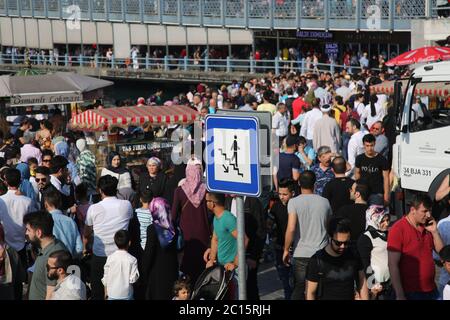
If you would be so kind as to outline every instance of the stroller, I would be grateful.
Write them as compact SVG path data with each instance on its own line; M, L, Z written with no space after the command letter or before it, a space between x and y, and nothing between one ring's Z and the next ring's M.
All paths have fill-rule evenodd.
M226 271L223 266L217 265L205 269L199 277L196 282L191 295L191 300L223 300L228 290L228 286L234 275L234 271Z

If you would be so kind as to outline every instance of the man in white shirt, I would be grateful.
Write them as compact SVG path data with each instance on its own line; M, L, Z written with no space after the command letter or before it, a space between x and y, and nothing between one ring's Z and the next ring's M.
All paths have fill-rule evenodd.
M132 207L130 202L126 200L120 200L116 198L118 179L109 175L105 175L99 179L98 184L102 200L98 203L93 205L89 208L86 216L85 229L84 234L85 238L84 245L86 245L93 236L93 252L91 272L92 295L94 300L104 300L104 288L101 280L104 274L104 266L107 260L107 257L117 250L117 246L114 242L114 236L117 231L128 229L129 222L133 215Z
M318 120L322 118L323 114L319 107L318 99L316 99L313 103L313 109L307 112L305 115L302 126L301 125L300 135L306 138L307 142L307 146L313 147L313 137L315 125Z
M72 264L72 259L70 253L63 250L52 252L50 255L47 262L47 275L48 279L57 281L57 284L54 289L50 299L53 300L86 300L86 286L76 274L68 273L68 269Z
M23 217L36 209L31 199L22 195L17 195L21 180L21 175L19 170L15 169L7 169L4 176L8 189L7 193L0 197L0 221L3 225L5 230L6 242L9 246L19 253L22 262L26 264L25 233L25 228L23 222Z
M282 139L287 136L288 132L288 122L287 109L285 104L283 103L278 103L277 106L277 111L273 117L272 120L272 128L275 133L275 134L280 140L280 146Z
M344 80L341 81L341 87L337 89L336 90L336 95L338 95L342 97L344 102L345 103L350 97L352 93L352 91L349 87L349 85L348 81L344 79Z
M354 119L350 119L346 124L346 132L350 134L351 136L350 140L348 144L348 162L351 166L351 170L346 173L347 176L352 176L354 171L356 157L364 152L364 145L362 140L366 132L361 131L361 125L359 121Z

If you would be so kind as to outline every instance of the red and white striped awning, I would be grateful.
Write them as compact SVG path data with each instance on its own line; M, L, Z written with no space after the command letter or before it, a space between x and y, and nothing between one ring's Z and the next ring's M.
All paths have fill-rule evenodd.
M180 124L189 124L195 121L199 116L197 111L185 106L179 105L171 106L145 106L125 107L105 108L101 109L89 110L77 115L70 120L70 128L74 130L104 131L111 127L127 127L131 125L140 126L147 122L157 125Z
M440 83L421 83L417 84L414 95L434 96L446 98L446 97L450 96L450 82ZM385 81L383 83L369 87L372 93L382 93L390 95L394 93L394 81ZM402 80L403 84L402 89L404 94L407 84L407 80Z

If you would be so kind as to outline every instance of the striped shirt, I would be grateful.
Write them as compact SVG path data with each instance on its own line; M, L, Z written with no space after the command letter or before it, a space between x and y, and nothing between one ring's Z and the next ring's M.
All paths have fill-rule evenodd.
M140 233L141 245L144 250L145 248L147 236L147 230L148 226L152 224L153 220L152 216L149 210L150 209L141 208L139 208L135 210L140 226Z

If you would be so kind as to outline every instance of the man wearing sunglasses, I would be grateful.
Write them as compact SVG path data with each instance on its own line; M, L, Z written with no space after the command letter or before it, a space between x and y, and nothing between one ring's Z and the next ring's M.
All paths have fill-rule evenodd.
M380 154L387 159L389 159L388 157L389 149L389 145L388 138L385 136L384 131L383 125L381 121L378 121L374 123L370 129L371 134L375 135L376 140L375 147L375 152L379 153Z
M47 167L43 166L39 166L36 170L35 172L35 176L34 181L37 186L38 192L36 196L36 201L40 207L40 209L45 209L44 202L44 194L52 190L53 191L57 191L57 190L50 182L50 171Z
M361 261L349 248L351 236L351 226L347 219L333 217L329 222L327 228L327 232L330 240L327 246L312 256L307 268L306 277L307 281L306 294L307 300L355 300L355 284L361 300L368 300L369 296L367 282Z
M51 150L47 149L46 149L42 151L42 166L44 166L50 169L51 165L51 161L53 158L54 154Z

